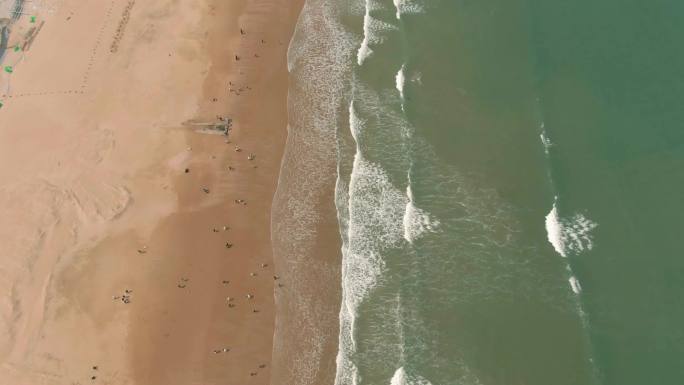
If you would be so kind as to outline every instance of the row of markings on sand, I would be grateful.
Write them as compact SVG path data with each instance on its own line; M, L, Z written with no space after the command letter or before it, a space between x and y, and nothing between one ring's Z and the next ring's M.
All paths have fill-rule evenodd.
M106 12L106 16L105 21L98 32L98 34L95 45L92 49L88 62L87 68L83 76L79 89L75 89L58 91L32 92L28 93L12 94L6 92L2 94L2 98L13 98L31 96L62 95L67 95L84 94L88 84L89 76L95 60L105 30L109 23L116 0L111 0L108 8ZM2 69L7 73L12 74L16 65L8 65ZM22 50L18 43L12 48L14 52L18 52ZM34 16L30 16L30 23L36 23L38 17ZM127 7L122 17L127 17L126 13L130 11L130 1L129 3L129 7ZM4 106L4 101L0 98L0 108Z
M12 65L4 65L3 70L7 73L12 74L14 70L14 66ZM14 52L18 52L22 50L21 46L17 43L12 49ZM30 17L30 23L35 23L37 18L33 15L31 16ZM1 109L4 105L4 101L0 99L0 107ZM5 96L7 95L2 95Z

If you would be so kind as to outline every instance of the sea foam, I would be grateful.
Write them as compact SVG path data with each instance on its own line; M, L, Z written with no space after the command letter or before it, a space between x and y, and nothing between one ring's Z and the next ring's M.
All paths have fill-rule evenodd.
M406 206L403 220L404 238L407 242L412 243L421 236L426 233L436 231L440 224L438 220L432 219L429 213L415 206L412 190L409 183L406 194L408 199Z
M552 145L553 147L553 144L546 134L546 132L542 131L541 135L540 133L540 138L546 154L549 155L549 150ZM541 127L543 131L544 128L544 123L542 121Z
M346 269L343 281L352 283L347 293L354 309L372 286L382 271L383 262L379 253L385 248L395 246L403 239L404 231L403 225L406 205L410 200L391 183L387 174L380 166L365 159L357 144L349 186L347 244L344 264ZM363 123L356 113L352 103L349 110L352 136L358 141L360 127Z
M566 257L569 255L576 255L593 248L593 239L591 233L598 225L585 217L584 215L577 213L568 218L560 218L556 203L554 202L553 207L545 219L548 240L559 255Z
M569 282L572 289L575 294L580 294L582 290L581 286L578 280L575 276L571 276L569 279Z
M396 370L390 382L390 385L432 385L431 382L421 376L413 375L408 374L404 368L400 366L400 368Z
M556 207L555 202L551 210L547 215L545 219L545 222L548 240L554 248L558 254L564 257L568 256L566 255L562 239L562 226L559 219L557 207Z
M273 244L274 265L280 275L290 283L287 290L279 291L275 298L277 309L273 347L273 376L284 384L312 385L330 377L323 352L332 347L334 329L329 326L336 321L330 316L339 309L329 301L320 301L338 293L337 285L332 284L324 288L314 282L337 282L339 266L335 266L334 258L320 258L321 223L328 217L329 211L318 203L330 197L330 188L337 181L336 134L338 127L339 105L345 104L350 86L350 74L360 39L341 24L341 15L347 12L347 5L328 0L306 0L288 49L287 63L289 72L295 85L288 90L288 136L276 193L273 202L271 235ZM291 342L297 340L295 350Z
M342 222L346 223L346 236L342 248L342 306L340 314L339 350L337 360L337 368L336 385L357 383L358 369L351 357L356 350L355 323L359 306L377 284L385 269L383 254L389 248L401 246L404 240L404 232L403 221L408 198L394 186L385 170L379 165L366 159L359 143L364 122L357 113L352 102L349 108L349 118L351 134L356 142L356 149L348 186L346 203L346 209L337 212L347 212L347 218L343 218ZM338 183L338 188L344 187L344 183Z
M370 45L377 45L384 42L383 32L394 30L396 30L396 26L378 19L371 15L371 11L378 9L383 9L373 0L366 0L366 4L363 25L363 39L357 53L357 61L358 65L362 65L365 60L372 55L373 51Z
M396 19L400 19L402 14L415 14L419 13L423 11L423 7L417 1L413 0L393 0L396 10Z
M402 66L397 73L395 77L396 88L399 93L400 97L402 100L402 108L403 110L404 91L406 79L405 74L405 65L402 65Z

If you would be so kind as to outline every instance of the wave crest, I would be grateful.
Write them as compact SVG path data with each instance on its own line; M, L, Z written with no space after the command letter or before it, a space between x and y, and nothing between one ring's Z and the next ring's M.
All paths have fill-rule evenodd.
M425 233L438 231L437 230L440 224L439 220L432 219L429 213L415 206L412 192L410 184L407 187L407 193L408 201L406 204L405 212L403 220L404 234L404 238L407 242L412 243Z
M577 213L567 218L560 218L556 204L555 201L552 208L545 220L548 240L559 255L566 257L569 255L575 255L593 249L593 238L591 233L598 225L587 218L582 213Z
M411 375L407 373L403 367L396 370L391 380L390 385L432 385L432 383L426 379L421 376L417 375Z
M423 8L421 4L417 3L416 1L408 0L393 0L396 10L396 19L400 19L402 14L415 14L423 12Z

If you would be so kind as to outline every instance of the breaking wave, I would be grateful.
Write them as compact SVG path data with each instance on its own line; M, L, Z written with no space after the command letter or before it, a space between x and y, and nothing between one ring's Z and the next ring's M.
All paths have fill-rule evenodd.
M402 101L402 110L404 106L404 104L403 106L404 96L404 89L406 80L405 73L405 65L403 65L397 73L395 77L396 88L399 93L400 97Z
M576 255L593 248L593 243L592 232L598 225L579 213L573 215L567 218L561 218L558 213L558 209L555 201L552 208L545 220L548 240L560 256L567 257L570 255Z
M432 383L424 378L420 376L416 376L407 374L407 373L403 367L399 367L394 374L391 380L390 385L432 385Z
M422 5L415 1L409 0L393 0L396 11L396 18L401 19L402 14L414 14L419 13L423 11Z
M438 220L432 219L429 213L415 206L410 183L408 184L406 194L408 199L403 220L404 234L404 238L407 242L412 243L419 237L428 232L433 232L437 230L440 224Z
M396 30L396 26L378 19L370 14L374 11L382 9L382 5L373 0L366 0L365 7L365 12L363 22L363 39L357 53L357 64L361 66L367 58L371 56L373 52L372 46L382 44L385 39L384 33L391 31Z

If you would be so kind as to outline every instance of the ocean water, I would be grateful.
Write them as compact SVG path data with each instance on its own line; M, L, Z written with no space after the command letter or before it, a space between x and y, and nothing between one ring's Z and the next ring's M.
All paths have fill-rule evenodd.
M288 202L291 210L303 201L309 204L306 219L289 221L288 229L315 228L315 190L334 178L334 201L341 242L341 281L341 300L334 384L585 385L684 384L684 256L679 243L684 214L684 122L684 50L679 42L684 33L684 3L672 1L592 0L308 0L289 51L292 77L290 137L297 139L309 158L309 182L301 182L299 196L311 197ZM316 383L301 376L298 383Z

